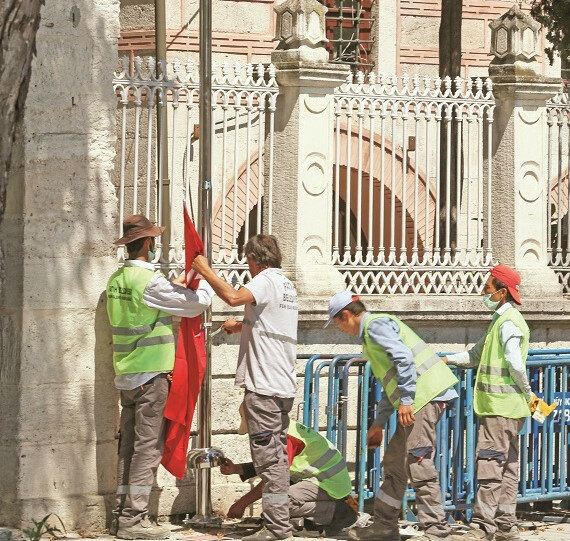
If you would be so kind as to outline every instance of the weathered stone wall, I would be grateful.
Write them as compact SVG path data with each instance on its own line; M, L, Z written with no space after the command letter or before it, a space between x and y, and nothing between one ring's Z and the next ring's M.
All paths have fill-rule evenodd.
M116 266L112 246L117 218L117 202L110 176L114 164L115 107L110 68L116 61L119 30L119 0L52 0L43 7L32 76L8 187L8 209L1 228L1 240L6 259L5 286L1 294L0 415L0 523L18 525L51 512L59 513L67 527L103 524L107 495L114 492L115 420L118 409L112 384L110 340L103 296L106 279Z

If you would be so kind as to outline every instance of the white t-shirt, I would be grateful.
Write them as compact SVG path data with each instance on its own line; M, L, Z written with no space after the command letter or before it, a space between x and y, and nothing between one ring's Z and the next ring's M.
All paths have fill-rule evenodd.
M235 385L261 395L288 398L294 397L296 392L296 379L295 370L298 312L297 293L293 284L282 273L280 268L268 268L259 273L245 286L255 298L255 303L245 304Z

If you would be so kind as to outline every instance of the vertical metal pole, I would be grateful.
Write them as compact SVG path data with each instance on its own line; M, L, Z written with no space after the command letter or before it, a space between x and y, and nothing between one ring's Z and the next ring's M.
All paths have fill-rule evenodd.
M157 145L159 156L159 162L161 169L158 177L162 179L162 186L157 185L157 190L162 191L158 195L158 201L161 207L161 219L163 224L170 224L170 209L168 159L168 135L167 118L168 104L167 87L163 85L163 90L165 94L163 107L157 106L156 110L157 114ZM166 9L165 0L155 0L155 55L157 67L157 73L166 75ZM161 236L159 240L163 250L169 244L172 233L168 227ZM164 62L161 69L159 64L160 60ZM164 250L161 257L164 258Z
M200 230L205 248L205 255L211 263L212 258L211 227L212 188L211 184L212 162L211 152L212 136L212 70L211 63L212 9L211 0L200 0L199 32L200 92L199 124L200 130L199 177L201 190L200 205ZM204 315L205 338L206 344L206 368L200 394L198 413L198 447L204 449L209 448L211 444L211 326L212 314L210 308ZM211 471L208 467L197 471L197 506L196 513L198 518L206 519L212 515L211 494Z

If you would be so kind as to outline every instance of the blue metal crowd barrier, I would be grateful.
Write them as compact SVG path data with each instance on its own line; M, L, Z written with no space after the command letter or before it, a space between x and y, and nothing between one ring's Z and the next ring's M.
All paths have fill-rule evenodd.
M366 435L369 426L375 417L375 410L382 394L381 386L371 373L370 366L366 360L354 355L337 355L315 354L298 357L306 360L304 385L303 424L325 432L328 439L334 443L348 461L354 456L354 488L361 511L365 500L374 496L382 480L380 450L367 450ZM570 459L569 431L570 423L570 396L568 392L568 373L570 365L570 350L530 350L527 365L529 381L534 392L549 403L558 402L559 406L543 425L529 418L520 434L520 476L518 502L555 500L570 497L570 472L568 466ZM478 422L473 410L473 389L476 372L471 369L454 371L460 380L456 387L459 398L452 407L447 408L437 427L437 446L435 460L441 486L445 509L450 512L463 512L469 520L476 494L475 456ZM415 497L413 489L408 489L404 503L404 510L409 518L413 518L412 509ZM383 447L385 448L396 427L395 412L387 423ZM357 439L352 448L347 441L350 433Z

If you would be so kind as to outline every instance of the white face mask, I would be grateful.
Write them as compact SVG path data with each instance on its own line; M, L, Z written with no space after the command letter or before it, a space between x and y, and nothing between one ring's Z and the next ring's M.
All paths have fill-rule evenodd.
M147 261L151 263L152 263L155 258L156 254L155 250L156 248L155 243L156 242L152 241L148 251L147 254Z
M486 294L485 296L484 294L483 302L484 304L489 310L494 311L496 310L500 302L501 301L492 301L490 297L494 294Z
M483 302L486 307L490 310L495 311L499 305L500 304L500 300L496 301L491 300L491 297L497 293L497 292L502 290L500 289L492 293L484 295Z

